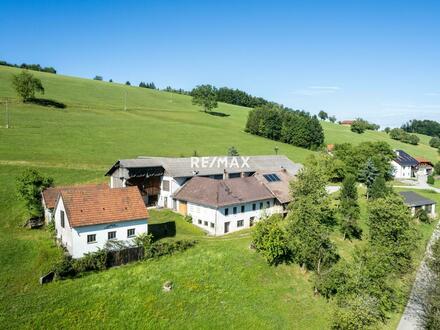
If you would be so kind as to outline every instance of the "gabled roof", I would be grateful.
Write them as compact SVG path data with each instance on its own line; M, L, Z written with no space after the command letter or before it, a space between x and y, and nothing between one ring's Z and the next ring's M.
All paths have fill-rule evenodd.
M426 205L431 205L436 203L435 201L431 200L411 191L405 191L403 192L399 192L400 195L403 196L405 205L413 207L421 206Z
M418 161L408 154L402 150L395 150L396 154L396 158L393 160L397 163L402 166L416 166L418 165Z
M264 184L258 181L254 176L249 177L238 178L222 180L218 180L205 177L194 177L191 179L172 196L178 200L185 201L216 208L226 206L263 200L267 199L271 199L275 197Z
M50 187L48 188L43 191L42 194L46 208L53 209L56 205L56 201L57 203L58 196L61 190L87 189L110 189L110 187L106 184L86 184L82 185L64 186Z
M414 157L418 162L420 164L433 166L432 162L429 160L425 158L421 157Z
M141 195L137 187L133 186L134 187L103 189L81 189L61 190L57 204L61 198L63 201L68 219L71 227L79 227L99 224L103 224L145 219L148 217L148 212Z
M292 200L290 192L290 187L289 183L295 176L291 175L286 171L282 170L277 171L258 171L253 175L257 180L266 186L279 201L282 204L290 202ZM279 179L279 181L271 181L266 179L266 175L275 174Z
M165 173L163 174L174 177L187 177L222 174L226 171L228 173L253 172L264 169L279 170L283 168L295 175L302 166L293 162L285 156L281 155L270 155L266 156L243 156L248 159L246 163L240 157L236 157L239 166L234 166L232 159L235 157L217 156L206 157L209 161L209 166L205 167L200 166L196 167L192 166L192 157L181 158L161 157L140 157L133 159L126 159L118 160L105 175L110 175L119 168L131 169L154 168L162 167ZM218 159L226 160L227 166L222 162L212 161ZM197 157L201 160L205 157ZM241 166L246 164L250 166Z

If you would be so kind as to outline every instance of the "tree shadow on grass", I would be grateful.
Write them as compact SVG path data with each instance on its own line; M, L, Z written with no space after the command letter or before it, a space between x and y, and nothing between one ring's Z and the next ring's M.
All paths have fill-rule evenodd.
M30 103L38 105L47 107L51 107L61 109L63 109L67 107L66 104L56 101L50 99L36 98L32 98L28 100L27 99L27 103Z
M152 234L153 236L154 241L160 240L160 239L168 237L175 237L176 235L176 225L175 221L168 221L168 222L153 224L149 224L148 227L148 232Z
M228 117L231 115L224 113L220 112L210 111L211 112L206 112L206 114L214 116L223 117Z

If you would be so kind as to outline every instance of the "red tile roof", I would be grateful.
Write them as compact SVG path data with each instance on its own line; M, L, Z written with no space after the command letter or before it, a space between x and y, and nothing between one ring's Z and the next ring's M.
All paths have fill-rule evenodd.
M148 212L141 195L137 187L125 187L127 188L95 189L83 189L61 190L60 197L63 201L69 222L72 227L77 227L100 224L112 223L133 220L147 219Z
M87 189L110 189L110 187L106 184L84 184L82 185L62 186L52 187L45 189L42 193L43 197L46 207L50 209L54 208L59 194L61 190Z
M352 125L354 121L355 120L344 120L339 123L342 125Z
M428 164L432 166L433 166L432 162L429 160L425 158L421 157L414 157L419 163L420 164Z

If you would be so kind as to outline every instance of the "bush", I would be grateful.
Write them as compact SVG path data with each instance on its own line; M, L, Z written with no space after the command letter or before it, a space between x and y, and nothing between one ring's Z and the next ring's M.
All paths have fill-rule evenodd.
M429 142L429 145L434 148L439 148L440 146L440 138L438 137L432 137Z
M35 169L27 169L21 173L21 175L16 178L16 186L18 194L25 202L29 213L33 216L41 217L43 214L43 210L41 202L41 193L44 189L53 185L53 179L49 177L44 176Z
M434 166L434 172L436 175L440 175L440 162L437 162Z
M433 185L435 182L434 176L433 175L429 175L427 178L427 183L431 185Z
M271 265L276 265L289 260L290 258L290 253L287 245L286 234L279 224L282 220L281 216L275 215L265 219L263 219L256 224L255 229L252 234L252 244L255 248L266 260Z
M145 259L155 258L166 255L171 255L177 252L181 252L186 250L196 245L198 241L192 240L180 240L176 241L172 241L156 242L151 245L150 249L146 250Z
M62 259L59 261L54 265L53 270L57 278L62 278L71 277L77 274L73 266L73 259L69 256L63 255Z
M193 219L191 215L186 215L184 218L185 221L191 224L193 223Z
M418 210L417 210L414 217L420 221L421 222L426 223L430 223L431 221L431 220L427 213L424 209L420 209Z
M73 260L73 269L77 272L75 273L80 273L88 271L98 271L103 270L107 268L107 261L108 251L103 249L98 250L98 251L86 254L81 258Z

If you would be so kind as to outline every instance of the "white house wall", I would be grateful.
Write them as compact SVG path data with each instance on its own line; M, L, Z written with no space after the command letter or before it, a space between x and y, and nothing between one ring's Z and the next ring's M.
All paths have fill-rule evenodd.
M394 177L398 179L408 179L412 178L412 167L410 166L402 166L396 162L392 160L391 165L393 166L394 170Z
M182 187L182 186L187 180L184 178L175 178L168 176L163 176L161 182L160 191L160 195L158 199L158 206L161 207L166 207L172 209L173 209L173 200L171 196L172 194ZM169 183L169 191L164 191L163 189L164 181L168 181ZM165 198L167 201L167 205L165 205Z
M250 227L250 218L254 216L254 223L263 217L273 215L271 214L279 213L279 207L274 203L274 199L234 205L228 207L229 211L227 217L225 214L226 207L224 207L217 209L192 203L187 203L187 211L188 215L191 215L193 224L208 232L209 234L218 236L219 235L225 235L225 223L229 222L229 233ZM238 223L241 219L244 222L242 227L238 227ZM256 203L256 210L252 211L252 204ZM237 207L237 213L233 215L233 207ZM245 211L241 213L241 206L245 205ZM263 208L260 210L260 202L263 203ZM269 206L266 205L268 201Z
M54 217L56 233L56 237L67 250L71 256L73 251L72 234L72 228L70 227L70 223L68 218L62 198L60 198L55 208L54 213ZM61 225L61 211L65 212L64 213L64 229Z
M72 258L81 258L85 253L94 252L104 247L108 240L108 232L116 231L116 240L131 242L134 238L127 237L127 233L128 229L135 229L135 236L148 231L148 227L146 219L138 220L120 222L108 224L103 224L80 227L75 227L72 232L73 244ZM96 234L96 242L92 243L87 243L87 236L91 234Z

